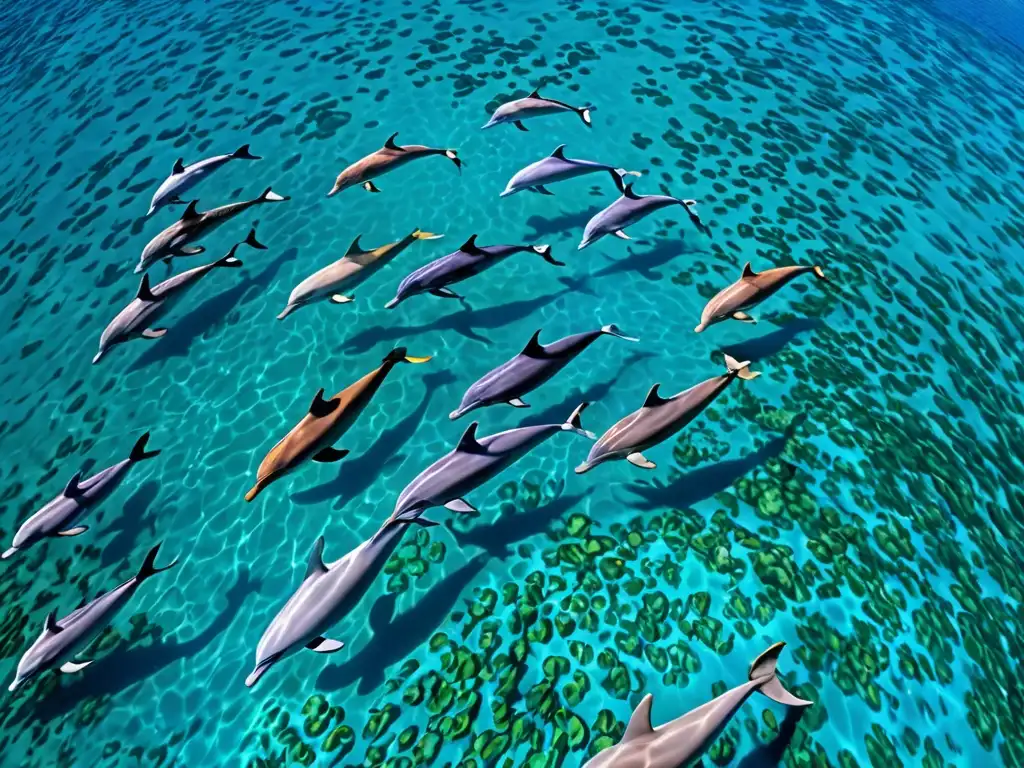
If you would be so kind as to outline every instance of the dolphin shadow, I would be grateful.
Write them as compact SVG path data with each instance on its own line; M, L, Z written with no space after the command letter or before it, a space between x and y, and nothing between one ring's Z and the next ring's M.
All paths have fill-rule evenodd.
M813 331L825 326L824 322L817 318L797 318L786 323L776 330L759 337L723 347L723 351L740 360L747 360L755 362L771 357L781 351L801 334Z
M610 263L606 266L594 273L593 277L598 278L623 273L636 272L646 279L654 281L662 279L663 274L652 271L658 267L664 266L679 256L699 253L703 253L703 249L697 248L682 248L679 240L659 238L653 241L653 245L645 251L635 252L629 247L628 252L628 257L618 259L606 257Z
M369 624L373 634L362 649L342 664L329 666L320 673L316 688L328 691L338 690L358 681L357 694L364 695L376 689L384 682L387 669L405 658L424 643L453 609L462 592L483 569L488 560L486 555L480 554L430 588L410 609L397 616L394 612L397 595L385 594L375 602L369 613Z
M205 650L219 634L227 630L240 611L247 596L258 591L260 583L250 579L247 571L242 568L235 583L225 595L227 605L208 627L190 640L182 642L160 639L150 645L133 647L122 652L116 649L104 657L96 659L88 668L77 675L74 682L69 685L63 685L42 700L26 702L24 715L46 723L67 714L80 703L88 699L113 695L125 690L177 661L193 657Z
M144 530L148 528L154 538L156 537L156 524L158 517L156 511L146 515L147 510L156 498L160 487L159 483L154 480L149 480L139 487L124 505L123 512L109 525L99 532L98 536L102 537L112 533L116 534L112 540L103 546L100 559L101 567L105 568L113 564L126 560L134 549L138 535Z
M525 235L527 240L533 240L541 238L547 235L562 234L568 230L577 229L585 226L603 208L596 206L583 211L568 213L561 213L552 217L547 217L536 215L530 216L525 224L533 230Z
M399 452L414 433L424 418L427 408L438 388L456 381L456 376L446 369L423 376L425 391L419 404L414 411L397 424L382 432L374 443L365 453L350 461L342 463L337 478L293 494L289 498L297 504L308 505L336 499L333 509L340 510L353 498L363 493L386 468L401 463L407 457Z
M789 707L777 735L768 743L759 746L745 756L738 764L738 768L776 768L780 763L796 732L798 723L803 715L804 709L799 707Z
M167 334L160 339L150 343L147 349L130 365L129 370L140 370L153 364L166 361L174 357L187 357L193 343L206 332L220 326L251 289L264 289L271 283L282 266L297 256L298 251L294 247L286 250L256 275L247 276L228 289L208 299L193 310L170 324Z

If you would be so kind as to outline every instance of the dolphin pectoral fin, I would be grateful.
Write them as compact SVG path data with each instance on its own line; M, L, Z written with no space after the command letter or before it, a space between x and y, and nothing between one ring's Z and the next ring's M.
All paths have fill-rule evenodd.
M319 636L308 643L305 647L318 653L334 653L340 650L344 647L344 642L328 639L322 636Z
M313 461L320 463L332 463L340 460L349 454L349 450L340 450L332 447L328 447L323 449L312 457Z
M626 234L623 230L619 229L614 231L613 234L617 237L621 239L627 240L631 240L631 237Z
M736 320L747 323L752 324L756 324L756 319L744 312L738 311L733 313L731 317Z
M181 255L187 256L198 255L205 252L205 247L201 246L184 246L177 251Z
M148 328L143 330L141 334L143 338L152 339L157 339L166 334L167 330L166 328L160 328L150 329Z
M335 294L330 297L330 302L334 304L340 304L349 303L354 301L354 297L347 296L342 294Z
M553 196L555 194L549 190L543 185L538 185L533 187L534 190L543 195Z
M78 526L67 530L58 532L57 535L62 537L69 536L76 536L81 534L88 530L88 526Z
M379 193L380 191L372 181L367 181L362 184L365 191L373 193Z
M429 291L432 295L444 298L457 299L461 300L463 297L451 290L445 287L437 288Z
M90 661L76 662L69 661L63 664L60 668L61 673L72 674L81 671L92 663L91 659Z
M627 461L635 466L646 469L652 469L656 468L656 464L648 460L640 452L635 452L630 454L626 457Z
M514 398L510 400L509 399L508 404L516 408L530 408L529 404L525 403L522 399L518 398Z
M518 120L514 121L513 120L513 124L521 131L527 132L528 130L522 122Z
M459 498L450 501L444 505L446 509L453 512L463 514L477 514L478 510L463 499Z

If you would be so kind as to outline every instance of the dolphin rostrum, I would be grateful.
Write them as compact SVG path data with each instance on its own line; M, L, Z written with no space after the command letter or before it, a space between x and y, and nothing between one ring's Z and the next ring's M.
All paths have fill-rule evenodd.
M564 154L565 144L558 146L551 155L529 165L517 172L508 183L506 188L499 197L505 197L527 189L547 195L554 194L547 189L547 185L596 172L609 172L617 186L621 191L623 177L627 175L641 176L640 172L627 170L588 160L566 158Z
M726 373L709 379L667 399L660 396L658 383L653 386L641 408L620 420L598 439L584 462L575 469L576 473L581 474L606 461L624 458L632 464L645 469L653 469L656 465L643 456L642 451L661 443L687 425L709 405L737 377L747 380L755 379L760 373L749 370L749 361L739 362L725 354Z
M383 147L357 161L346 168L339 174L332 188L326 196L330 197L353 186L361 186L368 192L380 192L372 181L408 163L419 158L435 155L443 155L453 162L461 175L462 162L454 149L433 148L422 145L398 145L395 141L397 132L389 137Z
M251 154L249 145L245 144L231 154L219 155L202 160L188 166L183 165L183 158L177 158L170 176L161 183L153 197L147 216L152 214L158 207L175 204L186 204L180 197L212 172L234 159L251 160L259 160L263 158Z
M715 295L707 304L702 312L700 323L694 330L699 333L709 326L731 318L749 323L756 323L756 320L745 311L755 306L771 296L795 278L809 272L814 274L818 279L829 282L820 266L793 266L773 268L755 274L749 261L744 266L741 278Z
M305 416L290 432L273 447L259 465L256 483L245 495L246 501L251 501L271 483L292 472L309 459L322 463L336 462L349 453L332 446L352 425L371 400L395 365L400 362L421 363L429 361L430 357L408 357L406 347L397 347L387 354L381 365L326 401L323 397L324 389L320 389L316 394Z
M513 429L480 438L476 436L478 422L471 423L455 449L436 461L410 482L400 494L391 519L403 518L412 512L442 505L453 512L465 513L477 511L463 497L513 464L535 447L563 431L570 431L594 440L594 435L582 427L580 416L588 404L583 402L572 413L566 423L531 426Z
M47 615L42 632L21 658L17 666L15 678L9 687L10 692L49 669L56 668L67 674L78 672L91 664L92 660L74 661L74 657L83 651L113 620L145 580L176 565L177 559L165 567L156 567L154 562L161 544L157 544L148 553L138 573L109 592L103 593L90 602L84 604L62 619L56 619L56 611L52 611Z
M137 274L145 271L156 262L162 260L169 262L173 257L198 255L206 250L203 246L193 246L187 245L209 234L228 221L254 206L268 203L285 201L291 198L275 194L269 186L257 199L229 204L198 213L196 200L191 201L179 220L169 226L150 241L144 249L139 262L134 271Z
M747 682L736 687L678 718L656 728L651 723L652 694L645 695L634 711L623 736L617 744L602 751L585 764L583 768L683 768L704 754L722 733L747 699L756 691L776 702L788 706L801 708L811 706L813 702L799 698L787 690L777 676L777 661L785 644L781 642L773 645L756 658L750 668Z
M469 387L462 399L460 406L450 414L450 419L454 420L475 409L501 403L506 403L518 408L530 407L522 400L522 396L534 390L549 380L602 335L609 335L629 341L639 340L622 334L613 323L594 331L571 335L546 345L539 343L539 329L519 354L486 374Z
M486 124L482 128L487 128L506 123L513 123L520 131L528 131L521 121L526 119L567 112L572 112L578 115L587 127L592 127L591 112L597 109L593 106L581 107L575 107L566 103L542 97L536 88L526 97L507 102L499 106L494 112Z
M446 286L460 282L479 273L518 252L533 252L540 255L546 262L563 267L564 263L552 258L550 245L501 245L483 246L477 245L475 233L456 251L439 258L414 271L401 281L395 297L385 305L387 309L393 308L411 296L427 293L444 298L463 298Z
M611 234L626 240L631 239L623 230L656 211L672 205L680 205L685 208L690 218L701 231L707 232L696 213L696 200L682 200L674 197L661 195L639 195L633 191L633 184L623 184L621 188L621 196L607 207L595 215L587 224L578 249L583 249L605 236Z
M341 293L343 289L349 291L359 285L410 245L418 240L434 240L443 236L417 229L399 241L383 245L371 250L362 250L359 236L354 240L343 257L301 281L291 292L285 309L276 317L281 320L302 306L327 298L334 304L352 302L354 295Z
M147 451L146 446L151 433L146 432L136 442L127 458L83 480L79 471L69 480L63 491L25 521L14 535L12 546L0 555L1 559L7 559L45 538L77 536L88 530L88 526L74 525L87 511L105 501L119 486L136 463L157 456L161 451Z
M143 275L135 298L115 316L101 334L99 350L92 360L94 365L114 346L136 338L159 339L167 332L167 328L159 327L155 328L150 325L165 315L191 287L216 268L240 268L243 264L235 255L238 247L243 244L259 249L265 249L256 239L255 230L251 230L246 240L233 246L227 255L216 261L185 271L166 280L151 288L148 274Z

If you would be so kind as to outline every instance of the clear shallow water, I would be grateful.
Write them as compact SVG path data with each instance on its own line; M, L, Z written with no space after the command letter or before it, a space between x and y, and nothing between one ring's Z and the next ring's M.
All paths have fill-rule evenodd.
M0 568L2 667L7 679L52 607L61 614L133 573L155 540L182 565L144 585L80 677L48 678L0 703L4 765L576 765L618 733L643 692L655 694L655 723L677 716L745 678L748 663L772 641L788 642L780 665L791 688L819 703L787 730L782 708L752 699L705 765L1021 765L1018 686L1021 653L1019 345L1022 152L1020 54L922 6L832 3L440 4L376 6L299 3L67 4L10 10L4 24L1 236L7 244L0 283L8 323L2 346L3 541L78 470L118 461L146 429L162 456L138 467L80 537L50 541ZM719 349L755 360L762 378L735 386L674 443L650 451L652 474L621 463L576 477L587 443L561 434L471 497L481 516L410 534L360 609L331 633L348 645L339 655L298 654L250 691L242 686L262 630L297 584L317 534L335 560L377 529L403 485L456 442L468 422L446 420L466 387L544 328L544 341L614 322L643 339L637 346L606 338L528 400L532 411L481 411L481 432L564 418L582 398L593 401L584 421L599 432L639 404L654 381L673 393L721 370ZM137 290L132 269L144 244L175 217L174 209L143 219L151 195L179 155L190 161L249 143L264 161L231 164L197 188L203 208L253 196L269 185L292 201L258 209L203 241L212 259L256 222L267 251L242 251L244 270L212 273L176 309L163 340L131 342L91 367L100 330ZM513 172L564 142L570 155L648 171L637 188L699 199L711 239L666 212L633 226L631 243L612 239L575 251L585 221L614 197L603 177L558 184L554 196L496 197ZM436 359L396 370L340 446L353 451L340 465L310 465L246 504L241 500L265 451L302 415L317 388L337 391L371 369L396 344ZM482 242L550 243L565 268L518 256L462 286L471 309L428 295L384 311L402 275L476 233ZM277 322L291 287L362 236L366 246L395 240L419 226L447 239L414 245L342 306L316 305ZM704 302L751 260L755 266L821 262L836 286L798 282L757 311L761 322L691 333ZM461 177L443 159L421 161L378 181L382 193L323 197L339 170L398 131L400 140L457 148L467 164ZM592 131L572 116L479 132L496 101L537 87L567 101L597 104Z

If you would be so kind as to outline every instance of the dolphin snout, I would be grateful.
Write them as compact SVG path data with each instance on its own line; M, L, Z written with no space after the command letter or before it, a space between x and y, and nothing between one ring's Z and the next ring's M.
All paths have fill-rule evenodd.
M266 661L266 660L257 664L253 671L248 675L245 681L245 686L248 688L252 688L256 683L263 676L273 663L273 661Z
M8 559L18 552L18 547L11 547L4 552L0 555L0 559L4 559L4 560Z
M592 468L592 465L585 461L579 465L575 469L575 474L582 474L586 472Z
M12 692L16 690L17 687L21 684L22 680L16 677L8 687L8 691Z
M134 274L138 274L142 272L144 269L143 263L140 262L135 268L134 270Z
M98 363L105 353L105 350L101 350L92 358L92 365ZM6 558L6 554L3 556Z
M706 324L702 322L694 328L694 332L699 333L700 333L706 328Z

